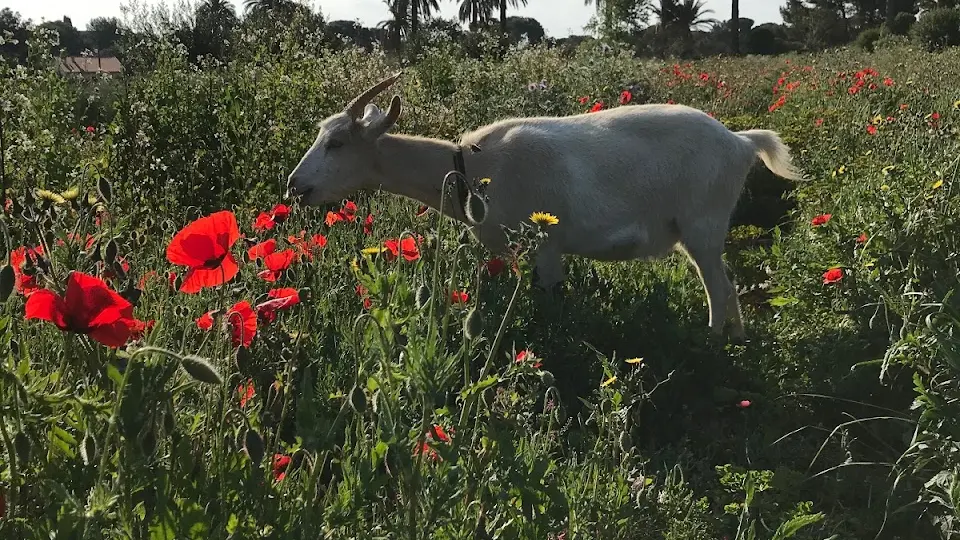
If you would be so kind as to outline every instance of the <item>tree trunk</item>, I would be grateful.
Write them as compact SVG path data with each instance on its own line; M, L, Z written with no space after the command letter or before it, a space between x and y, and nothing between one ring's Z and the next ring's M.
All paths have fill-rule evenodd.
M507 4L507 0L500 0L499 4L500 12L500 29L502 35L506 35L507 30L506 19Z
M411 0L411 39L416 39L419 31L419 15L418 11L419 5L419 0Z
M736 55L740 55L740 46L739 5L739 0L732 0L731 24L732 46L733 53Z

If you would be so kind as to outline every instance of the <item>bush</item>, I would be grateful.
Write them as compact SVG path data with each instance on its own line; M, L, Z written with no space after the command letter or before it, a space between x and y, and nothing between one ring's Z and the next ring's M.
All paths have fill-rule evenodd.
M901 12L896 15L888 28L891 34L903 36L908 35L911 29L916 22L916 18L912 13Z
M860 33L857 37L854 44L858 47L869 52L873 52L875 44L881 37L881 32L879 28L870 28Z
M960 10L949 8L935 9L928 12L921 18L913 28L914 38L929 51L941 50L947 47L960 45Z

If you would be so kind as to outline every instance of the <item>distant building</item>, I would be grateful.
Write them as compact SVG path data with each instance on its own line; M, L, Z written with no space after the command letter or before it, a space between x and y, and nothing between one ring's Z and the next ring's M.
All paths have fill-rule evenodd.
M113 56L104 57L84 56L68 56L66 57L57 59L59 74L66 76L80 76L86 78L92 77L99 74L117 75L123 73L123 67L118 59Z

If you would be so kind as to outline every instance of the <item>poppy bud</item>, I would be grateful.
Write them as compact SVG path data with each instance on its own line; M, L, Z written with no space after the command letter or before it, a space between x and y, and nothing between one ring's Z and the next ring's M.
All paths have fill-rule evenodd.
M105 178L101 177L98 181L97 189L101 199L105 202L109 203L112 198L112 187L110 182Z
M205 359L193 355L181 358L181 364L186 372L195 379L201 382L213 384L222 384L222 378L215 368Z
M103 260L106 265L112 265L116 259L118 251L118 247L115 240L111 239L106 245L104 251L104 256Z
M248 374L251 372L253 365L253 360L248 347L241 346L236 349L235 361L239 372L243 374Z
M29 463L31 452L31 444L26 435L22 432L18 432L14 439L14 448L18 458L21 463Z
M418 289L416 295L416 307L422 310L429 300L431 293L430 289L425 285L421 285Z
M468 194L465 206L465 214L469 223L473 225L480 225L485 221L487 210L487 205L485 200L471 191Z
M367 403L366 396L363 391L359 386L354 386L350 393L349 399L351 408L356 412L361 414L367 409Z
M95 438L91 437L87 431L82 441L80 447L80 453L84 464L88 465L95 460L97 450Z
M146 230L146 231L150 231L154 226L155 224L154 220L150 217L146 217L143 223Z
M633 448L632 439L627 431L623 431L620 435L619 440L619 446L621 451L625 453L629 452Z
M12 266L5 264L0 270L0 302L5 302L9 297L11 295L15 285L16 277Z
M248 429L245 434L243 446L244 450L248 455L257 468L264 458L265 450L263 439L255 429Z
M476 308L472 308L468 314L464 322L464 333L467 339L475 339L481 335L483 330L483 318L480 312Z
M555 378L553 374L549 371L540 371L540 377L541 381L545 386L550 387L555 384Z

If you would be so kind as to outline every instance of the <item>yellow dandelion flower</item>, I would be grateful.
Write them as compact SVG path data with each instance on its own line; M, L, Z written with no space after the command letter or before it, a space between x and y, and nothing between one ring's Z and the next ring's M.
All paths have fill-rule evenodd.
M559 223L559 219L555 216L549 213L543 212L535 212L530 215L529 219L534 223L541 226L546 226L555 225Z
M357 258L355 258L350 261L350 266L351 270L355 272L359 272L360 270L359 262Z
M643 362L645 360L641 357L636 357L638 358L633 358L625 360L626 363L631 364L639 364Z
M941 179L939 179L931 185L931 189L935 190L943 186L944 181Z
M617 380L617 376L613 376L602 383L601 382L601 387L606 387L612 384Z
M846 170L846 169L845 165L841 165L839 168L834 171L833 170L832 176L834 177L845 174Z
M70 201L77 199L80 195L80 191L78 187L74 186L74 187L60 193L60 196L64 199Z
M884 121L884 117L882 115L878 114L872 119L872 123L875 125L879 125L880 124Z
M45 200L51 202L55 204L62 204L67 201L60 195L54 192L44 189L36 189L35 194L38 199Z
M482 178L481 180L480 178L480 183L486 185L491 183L492 182L491 178Z
M382 246L373 246L375 247L370 247L362 249L361 252L365 255L373 255L378 254L383 252L387 249Z

